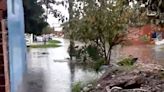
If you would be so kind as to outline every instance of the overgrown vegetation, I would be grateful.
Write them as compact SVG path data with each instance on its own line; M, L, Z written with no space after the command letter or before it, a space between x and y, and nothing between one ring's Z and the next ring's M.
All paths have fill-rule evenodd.
M82 0L78 3L84 4L83 7L79 8L77 8L81 6L75 5L77 4L74 5L76 8L71 11L74 11L73 16L74 21L70 22L75 26L72 28L69 27L71 31L69 31L71 37L70 38L74 40L79 40L83 42L92 46L92 48L96 47L96 49L98 49L94 54L100 55L102 59L103 57L104 59L104 64L110 64L110 61L111 51L113 47L114 46L119 44L124 40L125 32L128 23L128 19L131 15L131 13L127 10L131 7L124 3L127 2L123 0L123 1L118 0L114 1L102 0L98 2L93 1L95 0L85 1Z
M90 45L86 46L86 45L81 47L77 47L69 45L72 47L69 47L68 52L70 54L70 58L72 55L72 57L76 57L76 61L77 61L76 63L89 67L93 69L98 72L98 71L102 70L100 69L103 64L104 66L104 58L103 58L96 52L98 51L97 47L96 47L92 45Z
M147 9L152 11L153 3L155 6L158 2L158 5L153 9L159 8L160 13L161 12L162 12L163 3L162 5L161 0L155 1L150 0L147 6L146 2L148 2L145 0L141 2L142 1L136 0L85 0L63 0L59 1L53 0L40 0L38 4L40 4L46 6L47 10L46 11L46 15L50 13L52 14L62 22L68 22L63 25L65 29L65 35L68 35L71 40L71 41L78 40L83 42L88 45L94 45L98 50L94 53L93 54L99 55L101 59L103 58L104 64L110 64L111 51L114 46L119 44L123 42L127 32L126 33L126 29L129 25L132 26L140 26L150 22L147 16ZM69 19L68 17L63 15L59 10L53 8L52 4L61 5L67 9L68 9L69 13ZM144 42L146 40L144 36L143 38ZM48 17L44 15L45 19ZM94 60L92 56L88 55L93 59Z
M129 58L125 58L116 64L120 65L118 66L133 66L136 62L137 61L133 58L127 57Z

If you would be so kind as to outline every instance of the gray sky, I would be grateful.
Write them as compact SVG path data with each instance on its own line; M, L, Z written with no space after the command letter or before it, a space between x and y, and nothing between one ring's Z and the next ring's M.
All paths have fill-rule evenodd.
M61 22L58 21L58 18L56 18L52 15L54 14L49 14L48 17L47 21L50 25L52 27L59 27L61 23ZM69 16L68 9L69 8L66 8L61 5L52 5L54 10L55 9L56 9L61 12L61 13L67 17ZM58 1L63 1L61 0L55 0ZM46 9L44 5L43 7L45 9Z
M63 29L60 27L61 22L58 21L58 18L56 18L52 15L54 14L49 14L48 17L47 21L50 25L51 27L55 27L57 31L58 30L59 30ZM66 15L64 16L69 17L68 8L63 7L65 6L59 5L52 5L54 4L50 5L54 8L52 9L56 9L62 13L62 15ZM132 2L131 1L130 6L133 6ZM55 0L58 1L64 1L62 0ZM45 8L47 7L43 6L44 9L47 9ZM136 3L136 2L135 1L135 3Z

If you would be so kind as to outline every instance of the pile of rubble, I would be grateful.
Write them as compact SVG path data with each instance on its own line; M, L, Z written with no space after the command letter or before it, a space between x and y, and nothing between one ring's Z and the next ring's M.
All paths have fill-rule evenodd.
M129 70L130 71L125 71L118 68L114 69L108 69L110 70L106 72L99 81L98 80L97 86L91 88L88 92L163 92L164 90L164 70L162 66L154 64L136 64L133 69Z

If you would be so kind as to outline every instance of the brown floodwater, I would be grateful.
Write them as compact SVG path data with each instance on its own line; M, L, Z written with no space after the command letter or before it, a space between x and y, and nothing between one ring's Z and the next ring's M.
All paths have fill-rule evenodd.
M154 63L159 64L164 66L164 45L159 46L153 45L134 45L130 46L118 46L115 48L114 49L112 59L113 57L113 61L118 61L118 59L120 60L122 58L129 57L127 56L131 55L136 58L138 58L138 62L149 63Z

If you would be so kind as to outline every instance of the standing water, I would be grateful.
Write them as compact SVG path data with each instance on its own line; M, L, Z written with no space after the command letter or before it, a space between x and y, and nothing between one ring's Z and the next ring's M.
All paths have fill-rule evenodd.
M29 48L28 53L27 72L27 74L25 78L24 87L23 91L26 92L71 92L71 87L72 83L77 82L81 82L81 81L85 83L86 82L99 78L100 74L97 74L95 71L87 69L85 70L81 67L76 66L71 64L69 60L66 58L69 58L67 51L68 46L70 41L62 39L57 39L59 40L63 43L60 44L63 46L56 48Z
M118 62L116 61L120 60L120 58L122 59L130 55L131 55L136 58L138 58L138 62L147 63L152 63L159 64L163 66L164 66L164 45L159 45L161 46L155 45L132 45L130 46L126 46L120 47L122 46L116 46L118 47L114 48L112 54L113 54L111 59L113 60L111 61Z

